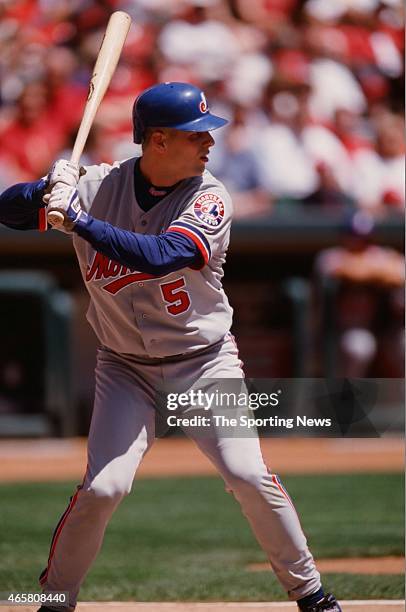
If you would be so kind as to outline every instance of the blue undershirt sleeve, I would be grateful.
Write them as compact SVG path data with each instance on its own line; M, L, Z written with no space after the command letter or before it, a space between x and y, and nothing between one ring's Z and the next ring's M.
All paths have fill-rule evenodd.
M38 210L46 205L42 201L46 182L43 178L37 181L28 183L20 183L12 186L5 190L0 196L0 222L10 228L21 230L29 230L38 228Z
M201 256L197 247L189 237L176 232L168 232L157 236L153 235L145 235L117 228L108 223L86 215L84 220L77 223L73 230L78 235L91 244L94 249L128 268L154 275L164 275L191 266L201 263Z

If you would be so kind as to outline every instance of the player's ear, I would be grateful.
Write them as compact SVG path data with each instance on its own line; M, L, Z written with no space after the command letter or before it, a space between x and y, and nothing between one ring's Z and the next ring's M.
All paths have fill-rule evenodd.
M167 145L167 135L164 129L155 129L152 133L150 137L150 143L153 149L157 152L162 153L166 151Z

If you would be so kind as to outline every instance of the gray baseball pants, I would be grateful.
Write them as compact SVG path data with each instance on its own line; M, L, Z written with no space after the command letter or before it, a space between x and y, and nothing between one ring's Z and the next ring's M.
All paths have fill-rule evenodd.
M224 341L186 359L145 364L102 348L98 351L95 402L88 442L88 464L83 483L78 488L54 533L47 567L41 575L40 582L44 591L69 591L69 610L74 610L81 585L100 549L108 522L122 499L131 491L134 476L143 457L150 448L155 439L155 419L156 389L167 381L176 379L225 378L242 378L243 374L235 345L229 336ZM187 435L192 438L217 469L226 485L238 501L260 545L267 555L277 577L291 600L297 600L320 589L320 579L294 507L278 477L270 472L264 462L257 437L223 437L212 428L209 435L194 437L194 428L188 428Z

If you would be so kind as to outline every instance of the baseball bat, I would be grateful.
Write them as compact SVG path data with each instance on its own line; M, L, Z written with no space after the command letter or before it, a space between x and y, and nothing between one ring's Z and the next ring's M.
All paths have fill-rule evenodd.
M97 57L92 76L89 85L89 90L82 119L76 137L70 160L74 163L78 164L88 137L92 124L100 104L108 87L116 67L131 24L131 17L126 13L122 11L116 11L111 16L107 25L103 40ZM49 209L47 216L48 222L52 225L62 225L64 221L64 216L60 211Z

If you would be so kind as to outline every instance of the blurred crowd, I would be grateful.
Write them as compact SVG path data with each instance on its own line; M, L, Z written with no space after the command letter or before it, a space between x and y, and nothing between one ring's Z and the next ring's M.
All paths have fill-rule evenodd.
M119 65L88 141L84 164L109 162L139 153L132 141L131 111L135 96L145 88L159 81L190 81L204 88L213 111L222 113L232 121L229 128L215 133L217 144L210 156L209 168L233 193L237 217L260 215L297 203L342 211L361 209L378 218L404 211L404 5L402 0L0 0L0 190L12 183L35 179L46 173L56 157L69 155L86 96L88 83L109 15L118 8L129 12L134 21Z

